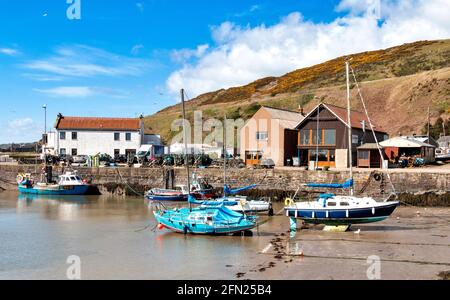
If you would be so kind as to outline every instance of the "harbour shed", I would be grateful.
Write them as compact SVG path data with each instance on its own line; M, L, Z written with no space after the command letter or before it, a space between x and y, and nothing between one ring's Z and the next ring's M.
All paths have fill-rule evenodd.
M425 163L431 163L435 162L435 151L436 147L432 145L428 144L412 138L402 137L395 137L388 140L381 142L380 144L384 149L386 155L390 162L396 163L402 158L410 157L423 158L425 161Z
M387 158L385 154L382 146L380 144L381 152L380 156L380 150L376 143L367 143L362 145L357 148L358 155L357 156L358 161L357 164L358 168L383 168L383 161Z

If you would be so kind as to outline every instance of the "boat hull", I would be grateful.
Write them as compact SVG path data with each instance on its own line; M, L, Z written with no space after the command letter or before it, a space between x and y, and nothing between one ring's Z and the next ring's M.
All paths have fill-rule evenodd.
M152 201L169 201L178 202L187 201L188 197L188 195L160 195L148 194L150 195L146 195L146 199Z
M73 186L59 186L55 188L39 187L31 187L19 186L18 188L20 193L24 194L39 195L85 195L88 191L90 186L86 185L75 185Z
M158 223L162 225L165 228L178 233L200 235L225 235L252 230L256 225L256 221L250 220L242 216L238 222L230 223L223 222L217 223L217 222L209 224L204 222L197 222L181 217L176 213L166 212L161 214L160 212L154 212L154 215Z
M313 224L338 225L344 225L359 224L379 222L385 220L392 214L399 204L396 202L394 203L377 207L343 209L314 209L286 208L286 215L291 218L296 218L304 220L307 223Z

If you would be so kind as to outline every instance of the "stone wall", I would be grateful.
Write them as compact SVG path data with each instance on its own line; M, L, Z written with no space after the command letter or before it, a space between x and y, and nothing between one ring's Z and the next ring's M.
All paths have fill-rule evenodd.
M347 180L349 176L348 172L310 172L297 169L284 168L272 170L227 169L227 183L233 187L258 184L258 188L249 192L249 195L258 196L270 196L280 198L291 195L292 196L301 184L310 182L327 183L341 183ZM167 169L161 168L118 168L76 168L83 178L91 179L94 184L98 185L101 193L128 194L142 194L147 190L154 187L165 188ZM450 173L404 172L397 171L390 174L395 187L396 192L409 194L429 192L450 193ZM375 181L373 172L355 172L354 176L355 182L355 190L358 195L366 195L381 198L386 197L393 191L386 173L377 173L381 175L381 181ZM18 172L40 174L40 167L30 166L18 166L0 165L0 189L16 189L15 179ZM223 187L223 170L214 168L190 170L207 179L209 183L218 188ZM174 168L175 185L186 184L186 170L182 168ZM57 175L65 170L56 167L53 175ZM340 193L340 191L333 190L332 193ZM322 190L318 192L328 192Z

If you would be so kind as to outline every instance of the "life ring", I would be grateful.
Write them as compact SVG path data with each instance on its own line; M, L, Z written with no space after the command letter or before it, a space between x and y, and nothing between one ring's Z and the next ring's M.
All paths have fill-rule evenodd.
M288 197L285 201L285 206L291 206L295 204L293 203L295 203L293 199L289 198Z
M373 176L376 182L377 181L378 182L382 180L382 175L378 173L377 174L373 174L375 175Z
M24 177L22 174L18 174L16 178L17 182L19 183L23 182L24 178Z

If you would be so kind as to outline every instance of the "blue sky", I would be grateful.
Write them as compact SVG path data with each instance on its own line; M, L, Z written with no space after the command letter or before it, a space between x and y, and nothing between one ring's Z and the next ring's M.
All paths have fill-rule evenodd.
M393 31L373 22L373 13L368 12L369 5L362 6L354 0L323 0L319 1L293 0L194 0L188 1L162 0L81 0L81 20L69 20L65 13L69 6L65 0L15 1L0 0L0 104L3 112L0 116L0 143L37 140L43 129L43 103L48 105L48 128L52 125L58 112L74 116L110 116L135 117L142 113L148 115L177 102L176 91L183 86L191 96L214 89L242 84L266 75L280 75L296 68L322 61L344 53L375 48L426 37L433 38L447 37L447 17L437 18L429 30L392 39ZM371 39L355 43L344 41L346 45L330 46L333 38L342 35L341 30L367 27ZM379 19L400 22L408 18L394 17L392 11L400 7L392 6ZM408 12L411 7L402 7L401 12ZM432 14L441 10L439 5ZM321 47L324 40L330 42Z

